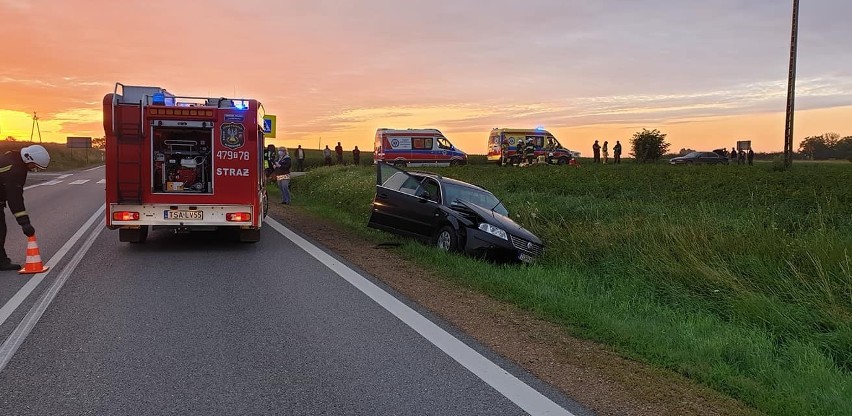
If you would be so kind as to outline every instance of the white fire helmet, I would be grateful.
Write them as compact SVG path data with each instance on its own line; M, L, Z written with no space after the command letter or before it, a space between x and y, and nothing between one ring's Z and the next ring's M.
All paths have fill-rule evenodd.
M40 169L45 169L48 167L50 160L50 156L47 150L42 145L31 145L21 149L21 156L25 164L26 163L32 163Z

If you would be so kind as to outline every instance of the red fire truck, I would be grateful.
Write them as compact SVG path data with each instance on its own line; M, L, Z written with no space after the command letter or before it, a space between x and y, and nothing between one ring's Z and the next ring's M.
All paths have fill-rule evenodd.
M176 96L161 87L131 86L117 83L114 92L105 96L103 102L106 149L106 223L109 229L119 229L119 241L138 243L146 241L149 229L168 229L176 232L211 231L221 227L231 227L238 230L240 241L255 242L259 240L262 223L268 208L262 157L264 145L263 126L264 110L262 104L252 99L186 97Z

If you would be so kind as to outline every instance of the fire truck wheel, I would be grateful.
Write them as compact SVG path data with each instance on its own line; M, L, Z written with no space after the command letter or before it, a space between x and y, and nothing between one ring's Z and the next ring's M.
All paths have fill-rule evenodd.
M240 242L251 243L257 243L260 239L260 229L240 229L239 238Z
M139 243L143 243L146 241L148 233L148 226L142 226L137 229L119 229L119 238L120 242Z

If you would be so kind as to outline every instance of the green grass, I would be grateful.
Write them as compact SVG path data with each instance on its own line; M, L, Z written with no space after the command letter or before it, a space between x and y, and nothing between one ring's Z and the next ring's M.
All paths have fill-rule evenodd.
M609 344L625 355L682 373L772 415L852 415L852 185L852 165L795 163L791 170L776 172L769 163L752 166L682 166L625 164L600 166L584 163L581 168L546 166L513 169L481 164L433 171L485 187L502 199L516 220L541 237L547 245L546 254L532 267L498 266L457 255L447 255L420 244L406 243L401 248L411 259L459 283L534 312L543 318L565 325L572 333ZM295 203L341 223L376 241L389 239L388 235L365 228L374 191L375 169L348 167L319 168L291 182Z
M55 143L8 142L3 140L0 144L0 154L13 150L17 151L26 146L33 144L40 144L47 149L51 157L50 165L48 167L47 172L58 172L72 170L90 166L98 165L103 163L102 155L103 151L92 149L68 149L65 144Z

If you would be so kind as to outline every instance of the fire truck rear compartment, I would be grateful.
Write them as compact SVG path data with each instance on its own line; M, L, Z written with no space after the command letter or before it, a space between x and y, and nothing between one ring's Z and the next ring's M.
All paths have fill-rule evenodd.
M182 193L209 194L213 192L212 173L212 127L195 127L187 128L165 127L154 127L152 137L153 148L152 189L154 193Z

